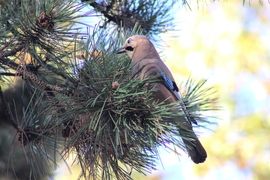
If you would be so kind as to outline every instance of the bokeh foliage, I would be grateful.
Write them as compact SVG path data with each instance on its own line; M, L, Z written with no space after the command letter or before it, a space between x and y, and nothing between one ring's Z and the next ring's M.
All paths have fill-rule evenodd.
M196 166L194 168L198 176L208 179L211 177L222 178L220 177L229 178L235 177L239 179L266 179L270 177L269 154L269 125L270 121L269 110L269 104L270 92L269 90L270 74L269 48L268 43L270 39L268 31L269 23L269 5L265 0L262 6L257 2L252 1L250 6L247 6L247 0L244 7L239 1L231 1L233 2L214 3L204 7L204 10L187 13L189 24L188 29L184 29L181 37L176 41L169 41L170 47L166 50L168 58L168 64L174 73L180 77L189 75L190 71L195 75L201 77L209 77L210 81L215 84L218 89L220 100L224 109L220 115L223 119L213 134L204 137L203 142L211 155L203 166ZM181 68L174 65L181 58Z

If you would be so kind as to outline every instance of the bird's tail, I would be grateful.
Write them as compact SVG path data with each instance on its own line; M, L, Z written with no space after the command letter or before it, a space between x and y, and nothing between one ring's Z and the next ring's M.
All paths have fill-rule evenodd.
M204 148L200 142L194 131L193 132L192 124L197 124L197 121L192 117L190 112L187 110L185 102L184 102L181 94L180 92L176 94L178 95L178 96L182 101L180 109L184 114L185 115L184 119L181 123L181 125L179 124L177 125L180 125L178 131L179 129L179 133L183 138L182 137L184 144L185 144L188 155L189 155L194 163L199 164L197 163L202 163L206 160L207 156L206 150Z
M200 142L198 138L194 132L192 128L192 127L187 128L187 126L181 126L181 128L179 128L179 132L182 137L184 144L185 144L188 155L189 155L194 163L199 164L197 163L202 163L206 160L207 156L207 154L204 148Z
M204 148L197 137L196 136L194 132L194 139L193 137L191 142L191 140L187 140L183 139L183 141L186 147L188 154L191 158L194 163L199 164L197 163L202 163L206 160L207 156L207 154Z

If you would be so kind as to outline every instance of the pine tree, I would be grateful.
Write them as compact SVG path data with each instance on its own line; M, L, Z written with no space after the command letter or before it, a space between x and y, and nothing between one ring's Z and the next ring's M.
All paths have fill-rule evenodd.
M152 1L148 0L126 1L114 0L106 1L44 0L9 0L0 2L1 13L0 42L0 105L1 127L0 136L2 140L0 158L4 164L0 174L11 179L42 179L48 176L53 176L52 171L57 165L60 159L65 160L70 154L75 152L76 158L82 169L80 178L91 179L131 179L130 174L133 169L141 173L151 172L155 167L158 155L158 147L162 146L170 150L168 144L178 148L184 149L181 138L188 138L188 133L179 135L174 121L185 114L163 103L150 104L152 90L143 88L145 84L152 81L149 79L141 80L130 77L130 59L124 55L116 55L116 51L127 37L134 34L143 34L155 39L159 33L169 30L173 30L172 18L170 9L177 1ZM204 111L216 109L216 98L210 95L214 92L209 88L203 88L207 80L197 80L187 79L181 87L186 108L195 119L199 122L197 126L207 126L210 122L204 115ZM100 24L94 27L85 25L79 18L89 15L80 11L85 7L91 7L101 20ZM87 26L87 31L78 28ZM182 4L187 3L183 0Z

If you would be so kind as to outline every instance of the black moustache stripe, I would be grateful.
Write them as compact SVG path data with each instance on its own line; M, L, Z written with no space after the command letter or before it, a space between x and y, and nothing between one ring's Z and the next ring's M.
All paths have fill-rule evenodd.
M129 51L133 51L133 49L135 49L130 46L126 47L125 49Z

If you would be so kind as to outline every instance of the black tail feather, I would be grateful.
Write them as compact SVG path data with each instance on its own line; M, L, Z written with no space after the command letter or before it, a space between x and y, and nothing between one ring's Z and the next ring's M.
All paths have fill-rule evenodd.
M193 141L184 140L183 138L183 141L185 144L188 154L191 158L193 162L197 164L202 163L206 160L207 156L207 154L204 148L200 142L197 137L195 137ZM195 134L193 135L197 136Z

